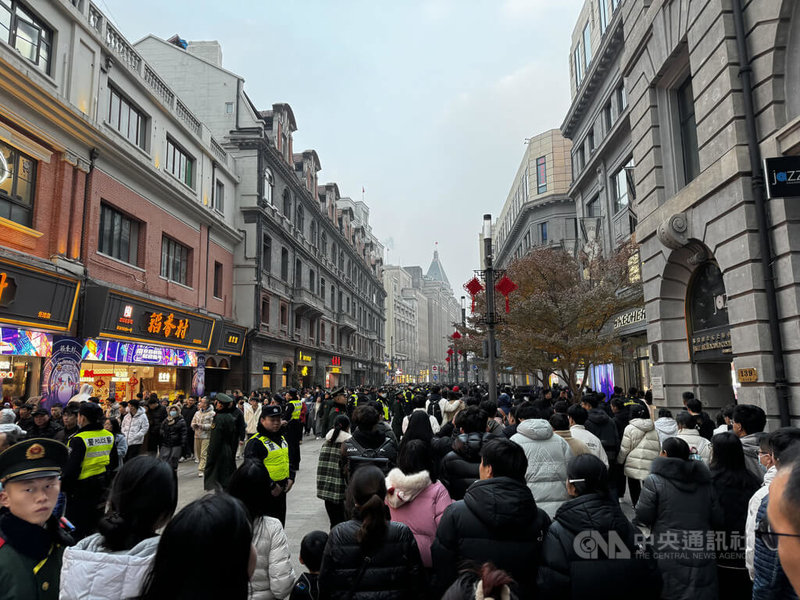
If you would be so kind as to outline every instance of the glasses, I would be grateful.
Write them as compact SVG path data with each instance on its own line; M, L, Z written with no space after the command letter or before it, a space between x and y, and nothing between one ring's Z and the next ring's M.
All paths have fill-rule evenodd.
M787 537L800 538L800 534L779 533L772 530L771 525L766 517L759 524L755 531L756 535L770 551L777 551L779 538L782 537Z

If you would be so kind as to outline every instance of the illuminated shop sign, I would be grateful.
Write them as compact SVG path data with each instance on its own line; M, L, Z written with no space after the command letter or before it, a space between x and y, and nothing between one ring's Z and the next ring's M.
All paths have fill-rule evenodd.
M45 270L0 259L0 323L25 327L35 327L50 331L67 331L71 328L80 290L80 282L73 278L51 273Z
M32 331L9 328L0 328L0 355L7 355L28 356L46 358L52 353L52 336L44 333Z
M217 320L212 317L141 299L137 297L98 286L92 286L87 290L85 306L86 324L84 335L91 338L110 338L190 349L200 351L208 351L211 346Z
M135 343L130 343L108 340L87 339L82 352L82 361L96 361L154 365L160 366L197 367L197 352L167 347L160 347Z
M244 350L245 336L247 332L246 328L228 322L224 322L217 327L217 333L213 345L215 353L224 355L241 356Z

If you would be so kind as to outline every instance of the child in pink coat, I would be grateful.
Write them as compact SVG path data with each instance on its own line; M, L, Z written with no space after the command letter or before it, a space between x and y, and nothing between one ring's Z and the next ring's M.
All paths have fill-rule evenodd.
M445 510L452 502L450 495L441 482L432 481L431 475L433 464L431 449L423 440L413 440L401 446L398 458L398 467L390 471L386 479L387 496L385 501L390 510L392 520L406 524L411 530L416 540L424 566L428 568L432 568L431 548L439 522Z

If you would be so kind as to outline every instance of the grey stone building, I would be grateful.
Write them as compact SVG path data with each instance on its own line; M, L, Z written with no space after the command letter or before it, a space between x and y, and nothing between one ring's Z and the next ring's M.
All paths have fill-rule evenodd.
M237 196L237 228L245 237L236 254L234 283L236 308L251 328L242 363L242 386L251 389L262 387L274 390L291 385L328 385L378 383L383 379L385 293L382 282L382 248L371 231L366 204L341 197L336 183L318 184L321 161L314 150L294 153L292 134L298 127L291 107L284 103L274 104L270 110L259 110L243 90L244 79L222 67L222 50L217 42L184 42L177 37L165 41L149 35L135 45L138 51L156 66L173 88L186 95L189 107L205 121L235 160L240 181Z
M759 219L759 198L763 195L762 164L753 164L753 158L797 155L800 145L800 71L795 67L800 50L800 4L793 0L761 0L754 2L627 0L620 6L624 40L620 66L628 101L636 195L632 205L638 220L636 235L640 244L655 402L678 407L682 390L692 390L712 408L737 400L762 406L770 418L800 416L800 323L798 273L800 242L797 201L780 197L768 201L767 222ZM785 365L789 401L782 403L776 382L781 363ZM751 68L752 90L743 86L748 74L740 72L745 59ZM751 369L747 382L736 380L736 369ZM774 256L761 244L761 234L768 235ZM770 326L772 305L775 319L780 338ZM749 58L743 59L737 48L741 41ZM743 12L743 27L736 28L738 12Z
M600 251L607 255L633 238L636 225L634 206L636 191L633 180L633 171L630 115L622 75L622 51L625 46L622 12L618 0L586 0L575 24L570 53L570 85L572 101L561 128L564 136L572 141L571 157L572 181L568 194L574 201L579 226L580 244L586 251ZM627 389L632 385L644 390L651 387L646 313L644 303L615 317L612 326L623 353L623 362L613 365L597 365L589 374L589 386L609 393L614 384Z

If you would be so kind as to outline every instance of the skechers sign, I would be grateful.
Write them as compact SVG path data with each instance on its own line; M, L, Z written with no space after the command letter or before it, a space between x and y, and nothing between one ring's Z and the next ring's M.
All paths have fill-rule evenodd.
M800 156L786 156L782 157L768 158L764 160L764 165L768 199L777 198L800 197Z

